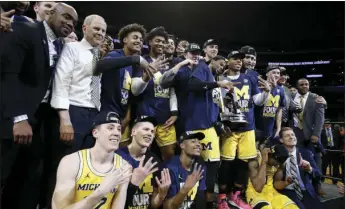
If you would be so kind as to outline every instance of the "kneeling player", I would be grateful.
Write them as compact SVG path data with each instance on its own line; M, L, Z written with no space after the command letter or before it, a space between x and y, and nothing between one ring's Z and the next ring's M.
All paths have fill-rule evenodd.
M96 139L94 147L76 152L66 156L61 161L57 173L57 178L55 190L53 195L52 206L53 209L71 208L77 208L81 209L86 208L111 209L123 209L125 205L126 194L132 168L122 157L113 152L118 149L121 136L121 125L118 114L114 112L101 112L95 119L93 126L92 135Z
M206 204L205 198L206 182L205 183L206 175L205 177L206 172L204 172L205 166L202 166L203 162L201 159L197 162L198 157L200 156L201 150L201 145L199 140L206 138L204 134L200 132L185 132L180 138L179 142L181 150L180 156L176 156L171 159L165 163L163 167L168 168L170 173L171 181L171 185L169 189L168 194L164 203L164 209L193 209L202 207L203 208Z
M161 173L161 180L158 180L157 173L156 173L159 161L155 154L148 150L154 138L154 127L157 123L153 117L142 116L136 120L132 130L132 139L130 144L126 147L121 148L116 152L130 163L134 169L131 181L128 188L125 209L138 209L159 208L162 204L167 194L168 189L170 185L170 179L168 170L164 169Z
M247 200L251 206L255 209L298 209L297 205L290 199L286 196L281 194L274 189L273 182L273 177L276 171L276 167L284 165L283 164L289 156L288 152L284 146L280 145L276 145L273 149L264 148L261 153L261 163L259 159L250 160L248 164L249 166L249 175L250 179L246 192Z

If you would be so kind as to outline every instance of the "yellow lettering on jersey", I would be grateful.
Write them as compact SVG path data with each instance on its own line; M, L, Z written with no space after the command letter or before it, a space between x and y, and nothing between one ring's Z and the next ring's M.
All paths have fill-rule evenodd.
M271 107L276 107L276 109L279 105L280 97L280 95L277 95L273 97L271 93L270 92L269 97L266 103L266 106Z
M236 99L239 100L243 97L244 98L242 99L249 100L250 96L249 95L249 85L243 85L241 89L240 89L236 87L234 87L234 91L236 95Z
M270 92L269 97L265 105L263 112L263 117L268 117L275 118L276 116L277 108L279 107L280 95L277 95L273 97L271 93Z
M170 88L163 89L159 84L159 81L162 76L163 75L159 72L158 72L154 74L154 80L153 78L154 86L154 91L155 97L166 98L170 98Z
M197 193L198 188L199 184L199 182L197 182L193 188L189 191L187 196L193 201L194 200Z
M140 188L143 192L144 193L152 193L153 191L152 181L153 175L151 174L145 178L144 182L141 183L139 187L139 190Z
M130 90L131 86L131 81L132 83L131 77L128 71L126 70L125 69L124 78L123 85L123 89Z

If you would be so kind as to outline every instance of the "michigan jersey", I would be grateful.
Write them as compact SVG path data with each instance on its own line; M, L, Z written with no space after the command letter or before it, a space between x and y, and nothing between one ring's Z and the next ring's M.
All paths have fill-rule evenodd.
M79 170L76 181L75 194L74 202L78 202L82 200L86 197L90 195L99 187L107 173L100 173L95 169L93 167L91 163L90 149L86 149L78 152L79 157L80 161ZM117 186L109 193L104 197L102 199L93 209L110 209L111 207L112 201L117 190ZM119 168L123 165L123 160L121 156L114 154L114 164L112 169L108 173L110 173Z
M281 194L274 188L273 183L274 183L273 179L274 175L277 170L277 168L273 167L271 167L267 165L266 174L266 182L261 192L260 193L256 192L256 191L253 186L250 179L249 179L247 188L246 193L248 203L253 207L261 203L261 204L264 203L270 206L272 206L267 208L280 209L298 209L298 208L294 202L286 196ZM261 159L259 159L260 163Z
M273 131L276 119L276 115L278 107L284 107L285 105L285 95L284 90L281 86L276 86L276 87L272 89L269 95L268 101L264 104L263 108L262 117L262 122L264 134L265 137L269 137L273 135Z
M170 108L170 88L163 89L159 84L159 81L165 71L166 70L161 71L154 74L154 78L149 81L144 91L137 97L136 101L138 101L137 108L137 116L145 115L148 116L155 117L158 124L163 124L169 119L171 115ZM143 57L150 63L153 61L151 57L147 56ZM135 76L140 77L142 76L141 71Z
M125 116L127 111L131 96L131 88L132 78L138 70L132 69L132 66L128 66L120 69L112 70L105 71L102 75L101 84L101 111L114 111L118 113L122 120ZM116 50L109 53L104 59L108 59L125 56L123 49L119 49L121 50Z
M169 199L174 197L180 190L184 185L188 175L190 175L191 171L189 171L185 170L181 163L179 156L175 156L172 158L163 165L163 168L168 168L170 173L171 182L171 186L170 187L166 198ZM206 168L204 165L203 170L204 168L203 178L197 182L193 188L188 192L187 196L180 207L178 208L183 209L187 209L194 208L195 203L195 199L198 192L202 191L203 193L206 189L206 185L205 181L206 177ZM201 161L197 163L202 163ZM194 165L192 165L193 169Z
M238 82L239 84L234 86L234 92L236 96L236 100L237 100L240 107L241 112L246 116L248 124L246 127L242 127L238 130L241 131L248 131L253 130L255 129L254 112L254 107L253 96L260 93L259 89L258 88L258 84L254 82L252 78L245 74L241 74L237 76L229 76L225 78L234 82Z
M147 209L149 208L153 192L153 188L155 187L155 176L158 174L156 173L148 175L145 179L139 186L139 187L133 197L128 197L127 195L127 199L125 208L128 209ZM136 160L131 156L129 152L128 147L122 147L124 148L120 148L117 152L120 156L130 164L132 165L133 169L137 168L138 167L140 162ZM152 153L151 152L150 152L145 153L144 165L150 157L153 157L153 162L158 162L156 166L158 167L159 165L159 161L157 157Z
M202 81L206 81L213 82L215 81L214 77L205 62L201 61L192 70L187 66L181 67L175 77L175 82L174 86L176 93L178 102L179 112L180 112L179 119L179 123L182 123L183 131L203 130L212 127L216 121L219 114L219 107L214 103L213 96L213 90L209 90L193 92L190 92L186 89L190 78L193 77Z

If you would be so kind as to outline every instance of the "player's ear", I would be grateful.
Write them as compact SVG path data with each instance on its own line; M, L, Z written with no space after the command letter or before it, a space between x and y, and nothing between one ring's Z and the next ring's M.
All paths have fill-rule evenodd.
M133 126L131 133L131 137L132 137L136 134L136 130Z
M98 138L99 132L98 133L98 128L94 128L92 131L92 135L94 138Z
M185 143L183 142L179 144L181 145L180 146L181 150L185 149Z

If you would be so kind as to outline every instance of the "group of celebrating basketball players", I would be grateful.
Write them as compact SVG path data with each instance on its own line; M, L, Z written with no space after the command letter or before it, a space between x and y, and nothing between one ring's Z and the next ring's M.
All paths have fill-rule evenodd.
M177 40L162 27L156 27L147 33L145 27L136 23L127 25L119 30L118 38L123 47L115 50L111 37L106 36L106 22L101 16L93 15L86 17L83 26L83 38L80 42L70 37L74 33L66 29L74 26L78 17L73 7L63 3L41 2L34 5L37 15L46 15L33 23L13 24L14 31L4 37L16 41L21 37L18 31L30 31L34 24L41 24L47 36L44 43L52 60L50 67L55 68L46 83L47 96L44 105L48 105L50 116L58 121L58 139L65 147L59 157L55 186L52 196L45 207L56 209L84 209L88 208L103 209L139 209L158 208L173 209L206 208L228 209L232 206L242 209L266 209L323 208L315 192L322 175L314 160L313 150L319 140L319 127L312 125L313 132L311 138L305 136L304 143L298 144L303 135L306 101L302 98L309 93L309 82L305 79L298 80L296 88L287 88L286 68L279 66L268 66L263 77L255 70L257 53L253 47L247 46L232 51L225 57L218 55L218 41L210 38L202 46L185 40ZM247 125L239 127L230 127L220 119L220 113L224 110L223 91L233 93L239 109L245 116ZM318 115L313 118L319 124L323 124L326 101L314 93L310 98ZM27 134L22 131L29 116L14 119L14 135L19 139ZM144 41L149 45L149 54L141 55ZM10 66L14 63L5 59L3 66ZM48 121L47 115L36 116L44 121ZM55 45L55 40L60 40L60 48ZM159 149L152 147L153 142L157 144ZM29 85L23 81L22 89ZM25 46L21 52L27 53ZM30 130L32 125L29 114ZM16 53L9 53L8 58Z

